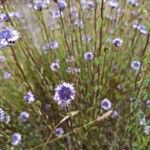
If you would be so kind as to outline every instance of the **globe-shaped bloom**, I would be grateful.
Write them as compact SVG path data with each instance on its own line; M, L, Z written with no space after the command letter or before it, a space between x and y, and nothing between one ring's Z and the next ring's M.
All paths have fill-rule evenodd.
M7 114L6 113L1 107L0 110L0 122L3 122L7 124L10 122L10 116Z
M12 74L11 72L4 71L4 76L3 74L4 78L4 79L8 79L11 78Z
M118 4L117 0L109 0L108 3L108 4L111 8L115 8L119 7L119 2Z
M59 45L59 43L58 42L53 40L54 41L50 41L49 46L51 49L57 49Z
M3 122L5 117L5 112L1 107L0 109L0 122Z
M0 13L0 20L2 21L6 21L6 22L10 20L10 18L8 14L6 13Z
M115 110L115 112L114 110L111 116L113 119L118 118L119 117L119 113Z
M64 135L64 132L63 128L56 128L55 133L56 136L58 137L62 136L63 133Z
M146 34L144 35L148 34L148 30L146 26L142 25L140 25L140 27L139 31L144 34Z
M87 60L91 60L95 57L94 56L92 52L86 52L84 55L84 59Z
M65 0L58 0L57 5L60 11L63 11L67 6L67 4Z
M6 47L7 46L13 43L18 39L20 38L18 37L20 37L18 32L11 27L6 27L0 30L0 48Z
M19 133L15 133L11 136L12 144L12 145L16 146L17 145L21 142L21 134Z
M55 91L54 100L59 104L57 105L66 106L69 104L70 104L71 101L74 100L75 96L75 90L73 84L67 83L65 82L56 86Z
M30 103L34 101L35 100L35 96L33 95L31 91L28 91L24 96L24 98L23 98L26 103Z
M55 19L59 19L62 15L63 17L63 12L59 10L54 10L52 13L52 18Z
M109 99L106 98L102 100L100 104L101 106L101 108L105 109L103 110L107 110L111 109L112 105Z
M4 121L4 123L8 124L10 121L10 115L8 115L6 114L3 121Z
M139 61L135 61L137 60L131 62L131 68L137 71L138 70L139 70L141 66L141 62Z
M53 62L52 64L51 62L50 68L52 71L57 72L60 67L59 62Z
M39 10L40 11L45 8L47 8L50 3L50 0L34 0L34 5L33 6L35 10Z
M120 38L115 38L113 41L113 45L117 47L118 47L122 46L123 42Z
M128 4L129 4L134 7L137 6L138 6L138 4L137 0L127 0Z
M23 112L21 112L19 116L19 120L22 122L26 122L29 118L29 113L25 111Z
M134 22L133 24L133 28L146 35L148 34L148 30L146 26L142 24L137 23L139 22Z
M13 11L14 12L10 12L9 15L11 18L16 18L17 19L21 18L21 14L19 12Z
M82 9L85 9L90 10L95 7L95 3L94 2L90 0L86 0L85 2L85 0L81 0Z

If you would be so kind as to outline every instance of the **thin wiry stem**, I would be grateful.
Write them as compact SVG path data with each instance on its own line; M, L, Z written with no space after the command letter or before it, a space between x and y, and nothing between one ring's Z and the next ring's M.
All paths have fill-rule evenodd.
M82 130L87 128L88 127L97 123L99 123L106 119L111 115L113 111L111 110L105 113L101 116L99 116L94 120L88 123L83 125L83 126L76 128L69 132L59 137L53 139L49 141L46 142L48 143L53 143L54 142L62 139L65 138L70 135L75 134L81 131ZM43 143L35 147L30 149L31 150L33 150L44 145L46 143Z
M30 90L32 91L32 88L29 82L28 81L26 76L24 72L19 63L18 59L16 55L16 53L12 46L10 46L10 48L12 52L13 58L16 64L22 75Z
M148 33L146 42L145 46L142 51L141 58L141 64L138 72L135 79L134 86L134 90L136 90L137 88L137 82L139 75L140 75L143 63L145 54L149 43L150 37L150 33ZM138 90L136 95L136 99L137 98L139 91L140 90Z
M101 24L100 28L99 37L100 43L99 41L99 46L97 54L98 58L101 54L102 47L103 37L103 27L104 13L104 0L101 1L101 6L100 10L101 14Z
M61 15L60 16L60 20L62 27L63 30L63 34L65 42L69 55L71 55L69 44L67 39L67 35L65 29L64 21L63 20L62 15ZM60 10L60 15L61 13L61 12Z

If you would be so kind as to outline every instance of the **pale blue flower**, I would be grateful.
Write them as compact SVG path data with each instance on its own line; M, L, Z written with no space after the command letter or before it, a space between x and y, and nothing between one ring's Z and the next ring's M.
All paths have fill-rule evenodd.
M12 145L16 146L17 145L20 143L22 138L21 139L21 134L19 133L15 133L11 136L12 144Z
M55 91L54 100L59 104L57 105L65 106L69 104L70 104L71 101L74 100L75 96L75 90L73 84L68 83L64 82L65 83L62 83L56 86Z
M34 5L33 6L35 10L41 10L45 8L47 8L50 3L50 0L34 0Z
M90 52L86 52L84 55L84 59L87 60L92 60L94 57L93 53L89 51Z
M3 122L6 114L5 115L5 111L1 108L0 109L0 122Z
M23 112L21 112L19 116L19 120L22 122L26 122L29 118L29 113L25 111Z
M67 4L65 0L58 0L57 5L59 10L62 11L67 7Z
M11 78L12 74L11 72L4 71L4 79L8 79Z
M57 72L60 67L59 61L54 61L56 62L52 62L50 66L50 69L55 72Z
M122 46L123 42L120 38L116 38L112 41L114 46L118 47Z
M111 8L115 8L119 7L119 4L117 0L109 0L108 3L108 4Z
M13 43L17 40L18 40L20 36L18 32L11 27L4 27L6 28L2 28L0 31L0 47L2 48L7 46Z
M139 61L135 61L137 60L131 62L131 68L137 71L138 70L139 70L141 66L141 62Z
M55 134L57 137L61 137L64 133L64 132L63 128L56 128L55 133Z
M112 104L109 99L106 98L102 100L100 104L103 109L106 110L110 110L112 106Z
M31 102L35 101L35 97L32 93L31 91L28 91L24 96L23 98L26 103L33 103Z

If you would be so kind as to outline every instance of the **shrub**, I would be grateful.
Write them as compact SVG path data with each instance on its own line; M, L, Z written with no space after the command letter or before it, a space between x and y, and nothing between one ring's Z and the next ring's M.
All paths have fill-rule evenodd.
M114 0L83 0L79 1L67 0L35 0L31 2L25 1L11 1L1 1L0 26L0 78L1 82L0 87L0 145L1 149L84 149L104 149L117 150L130 149L149 150L149 134L150 130L149 119L150 110L149 109L150 71L149 58L150 54L149 49L150 30L149 19L149 0L139 0L116 1Z

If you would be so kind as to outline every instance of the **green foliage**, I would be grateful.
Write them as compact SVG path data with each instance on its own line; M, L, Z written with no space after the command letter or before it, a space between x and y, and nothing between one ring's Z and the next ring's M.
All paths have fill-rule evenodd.
M11 121L7 124L0 122L0 149L9 150L13 149L20 150L28 149L63 150L67 149L72 150L76 149L99 150L121 150L125 149L142 150L150 150L150 137L145 132L144 126L140 124L140 120L145 117L147 126L150 126L150 109L146 104L147 100L150 99L150 66L149 59L150 55L149 36L150 27L149 18L149 6L150 2L147 0L141 0L139 6L133 7L125 2L119 1L119 8L110 8L107 2L104 3L104 8L102 9L102 1L93 1L97 5L92 9L82 9L78 1L74 1L66 0L68 5L63 12L65 14L58 19L53 19L51 13L56 4L53 2L48 8L41 11L37 11L32 8L27 8L27 5L22 2L8 2L0 11L8 13L12 10L19 10L22 14L22 18L18 19L12 19L5 23L5 26L13 26L20 34L20 39L13 44L0 50L0 55L5 56L6 60L0 63L0 107L8 113L11 117ZM64 109L54 101L55 87L62 82L73 83L76 93L74 101ZM108 119L96 122L97 117L107 112L101 108L100 103L104 98L108 98L112 104L112 110L118 112L119 116L114 118L110 115L106 117ZM83 22L83 28L76 27L71 21L69 13L72 6L76 6L79 17ZM36 100L30 104L26 104L23 99L24 95L30 90L35 94ZM148 32L147 34L143 34L131 27L136 20L140 24L144 24ZM12 146L11 136L15 131L22 135L21 143L16 146ZM24 123L19 121L18 116L23 111L27 111L30 115L29 119ZM55 50L49 47L45 50L44 48L47 43L53 40L59 42L59 47ZM56 71L51 70L49 65L59 59L60 68ZM116 38L121 38L123 42L122 46L115 47L111 41ZM94 56L93 60L88 61L84 59L84 54L88 51L92 52ZM140 61L141 65L138 70L132 69L131 64L134 60ZM54 131L61 126L64 131L64 135L57 137ZM65 70L69 67L81 70L79 72L69 73ZM4 79L4 71L12 72L12 76L8 79ZM88 41L81 39L86 35L90 35L92 39ZM73 61L68 62L67 58L73 56ZM21 8L16 8L18 4ZM17 60L15 58L13 52L15 53ZM131 13L137 13L135 16Z

